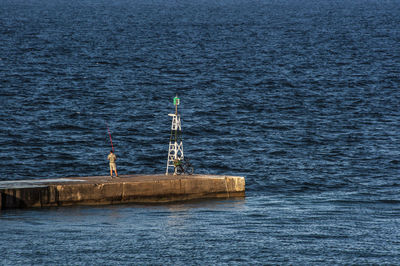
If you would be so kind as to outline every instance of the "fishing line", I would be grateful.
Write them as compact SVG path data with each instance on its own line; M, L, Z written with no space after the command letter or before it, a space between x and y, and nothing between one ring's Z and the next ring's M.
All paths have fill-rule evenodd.
M110 140L110 141L112 148L113 153L114 151L114 147L113 146L112 139L108 124L106 123L107 128Z

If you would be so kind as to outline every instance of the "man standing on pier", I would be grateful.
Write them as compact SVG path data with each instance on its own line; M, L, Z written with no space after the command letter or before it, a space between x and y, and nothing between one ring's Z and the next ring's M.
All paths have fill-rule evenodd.
M116 167L116 163L115 163L117 159L116 155L114 154L112 150L111 149L110 153L107 158L109 160L110 170L110 176L112 179L113 175L113 171L115 172L115 176L118 177L118 175Z

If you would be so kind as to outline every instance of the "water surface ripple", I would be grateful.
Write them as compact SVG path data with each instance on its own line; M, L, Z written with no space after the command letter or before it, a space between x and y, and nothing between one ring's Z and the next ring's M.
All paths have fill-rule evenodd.
M36 210L2 211L0 215L0 264L37 264L60 265L83 264L172 264L176 265L199 264L400 264L400 164L400 1L357 0L353 1L304 0L298 1L242 0L202 1L184 0L97 0L68 1L60 0L0 0L0 181L77 176L107 175L106 155L110 148L106 124L110 127L117 155L119 174L152 174L165 172L171 119L166 115L173 111L172 99L178 92L182 102L181 107L185 154L192 159L196 173L240 175L246 177L247 199L191 202L151 206L134 205Z

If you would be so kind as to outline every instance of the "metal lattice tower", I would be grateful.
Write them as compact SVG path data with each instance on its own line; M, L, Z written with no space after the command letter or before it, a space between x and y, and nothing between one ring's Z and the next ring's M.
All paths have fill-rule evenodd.
M172 117L171 133L170 138L168 156L166 172L166 175L168 175L168 171L170 167L174 167L174 176L176 173L176 169L174 166L174 162L176 159L180 160L180 161L184 159L183 147L182 138L181 123L180 116L177 109L179 104L180 104L180 99L176 96L174 99L175 110L175 114L167 114Z

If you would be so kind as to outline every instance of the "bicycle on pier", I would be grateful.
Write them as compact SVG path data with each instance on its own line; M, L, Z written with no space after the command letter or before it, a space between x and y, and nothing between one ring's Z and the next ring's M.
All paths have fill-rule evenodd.
M185 158L181 160L177 159L174 162L175 170L176 174L181 175L192 175L194 171L194 169L190 162L188 158Z

